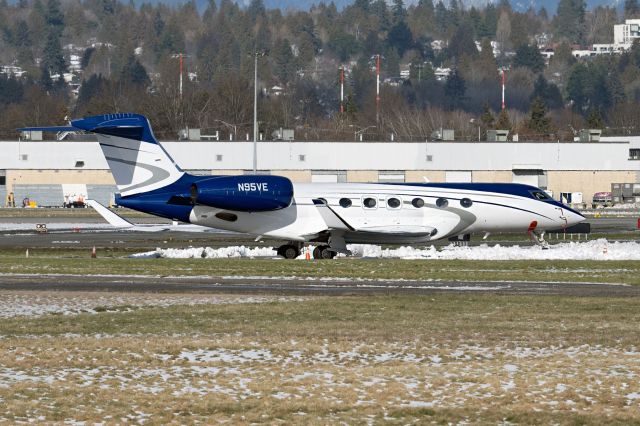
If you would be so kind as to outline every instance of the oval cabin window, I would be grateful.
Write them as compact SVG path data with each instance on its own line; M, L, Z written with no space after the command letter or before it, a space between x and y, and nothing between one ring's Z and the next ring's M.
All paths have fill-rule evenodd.
M419 198L414 198L412 201L412 205L417 208L422 208L424 205L425 204L423 199Z
M446 208L448 205L448 200L445 198L438 198L436 201L436 203L437 207L442 208Z
M376 206L376 201L374 198L368 197L364 199L363 204L365 208L375 208Z
M344 208L347 208L351 206L352 204L352 203L351 199L347 198L341 198L339 201L340 206Z
M397 198L389 198L387 201L387 203L388 207L393 209L398 208L400 207L401 203L399 199Z

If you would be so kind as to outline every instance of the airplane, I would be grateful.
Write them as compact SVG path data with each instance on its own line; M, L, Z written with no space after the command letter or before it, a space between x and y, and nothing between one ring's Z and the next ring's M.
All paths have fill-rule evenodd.
M155 138L149 121L145 116L132 113L115 113L71 120L68 126L18 128L19 131L81 131L95 134L117 185L115 204L176 221L253 235L257 240L267 237L285 242L276 248L277 254L287 259L298 258L305 243L315 243L313 255L315 259L331 259L338 253L350 254L346 244L420 244L447 238L451 240L467 240L472 233L528 232L537 243L544 244L544 232L573 226L586 219L580 213L553 199L539 187L513 183L294 183L286 177L273 175L199 176L188 174L180 168Z

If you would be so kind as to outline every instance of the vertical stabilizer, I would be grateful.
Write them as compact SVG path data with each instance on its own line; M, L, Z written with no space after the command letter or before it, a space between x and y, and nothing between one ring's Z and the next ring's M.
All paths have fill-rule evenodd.
M121 113L96 116L71 121L73 127L97 134L99 144L108 163L121 196L125 197L131 195L143 193L162 188L177 181L184 173L158 142L153 134L148 118L137 114Z

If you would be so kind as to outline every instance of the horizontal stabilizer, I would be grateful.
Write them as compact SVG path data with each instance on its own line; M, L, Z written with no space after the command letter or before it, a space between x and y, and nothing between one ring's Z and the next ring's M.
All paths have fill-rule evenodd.
M88 204L98 212L108 223L117 228L130 228L134 226L133 224L110 210L106 207L98 202L94 200L86 200Z
M23 132L33 131L52 132L79 131L83 131L83 129L78 128L71 126L50 126L46 127L30 127L20 128L16 130Z

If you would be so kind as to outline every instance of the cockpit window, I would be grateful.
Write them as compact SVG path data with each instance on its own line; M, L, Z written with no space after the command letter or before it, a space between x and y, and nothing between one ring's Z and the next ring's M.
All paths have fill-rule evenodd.
M542 191L532 191L531 193L534 198L538 200L542 200L547 201L545 200L550 200L550 198L548 194Z

